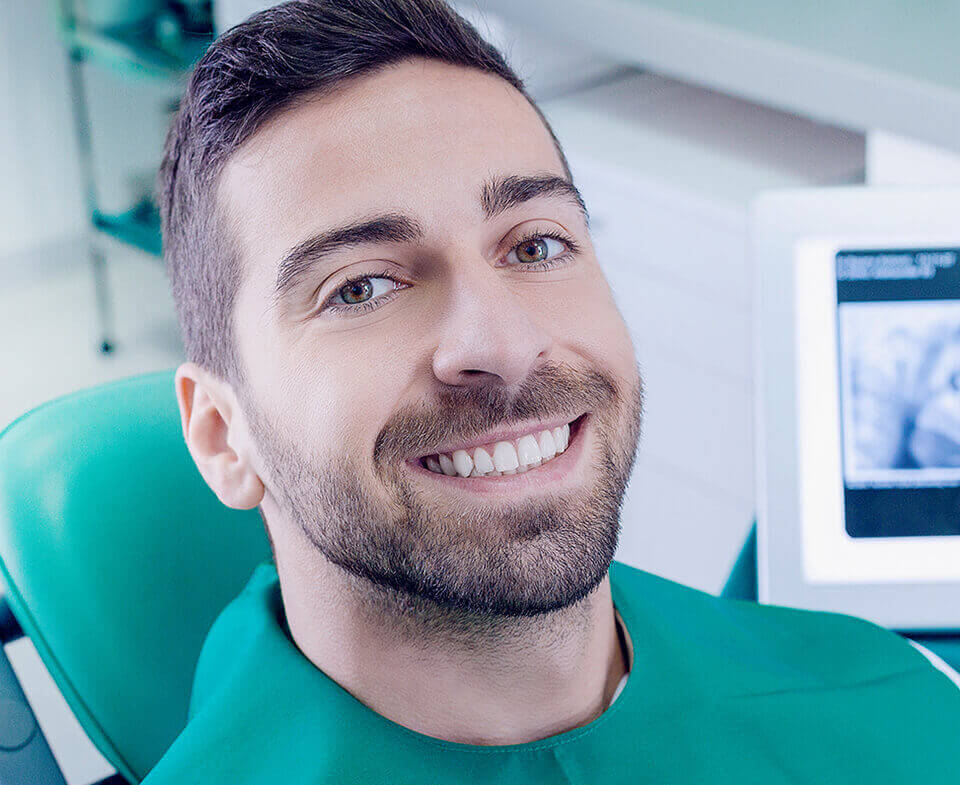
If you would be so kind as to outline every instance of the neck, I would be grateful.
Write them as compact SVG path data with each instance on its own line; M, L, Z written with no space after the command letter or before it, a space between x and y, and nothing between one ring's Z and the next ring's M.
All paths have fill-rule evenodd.
M414 731L440 739L474 745L499 745L531 742L588 724L605 710L627 668L618 638L608 576L592 593L570 607L532 617L473 615L441 608L426 600L384 591L321 558L317 561L278 565L285 613L294 643L312 663L375 712Z

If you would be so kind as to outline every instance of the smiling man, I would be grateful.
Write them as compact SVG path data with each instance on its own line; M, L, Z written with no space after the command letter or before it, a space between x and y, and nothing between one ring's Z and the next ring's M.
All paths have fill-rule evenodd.
M254 16L217 39L196 67L167 143L160 181L165 254L189 360L178 368L175 381L186 444L205 481L227 507L261 510L275 561L261 566L211 629L198 662L188 724L146 783L641 783L846 782L946 782L959 756L944 751L960 717L960 693L900 637L855 618L724 601L615 561L621 504L641 437L643 386L632 342L591 244L587 211L556 137L501 56L440 0L287 3ZM929 710L942 711L941 727L915 733Z

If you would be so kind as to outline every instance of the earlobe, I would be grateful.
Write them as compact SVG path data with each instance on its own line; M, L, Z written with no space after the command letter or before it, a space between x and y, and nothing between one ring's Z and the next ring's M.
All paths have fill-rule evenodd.
M264 485L244 454L242 434L231 434L231 427L239 427L239 423L233 423L233 411L231 397L219 382L194 363L187 362L178 367L175 376L175 390L180 410L183 435L189 451L201 475L223 504L235 509L249 509L258 505L264 494ZM238 451L231 447L235 443L239 445Z
M264 495L264 485L251 465L227 447L228 452L218 454L205 471L201 470L207 482L224 505L236 509L251 509L259 505Z

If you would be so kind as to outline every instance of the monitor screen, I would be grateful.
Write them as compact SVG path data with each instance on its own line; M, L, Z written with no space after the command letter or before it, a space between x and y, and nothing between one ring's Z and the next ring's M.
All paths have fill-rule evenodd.
M960 534L960 263L960 248L909 249L841 250L836 255L837 327L845 528L849 536L865 538Z
M850 613L898 630L960 628L960 374L960 188L849 187L775 192L761 198L754 209L753 254L757 277L758 595L762 602Z

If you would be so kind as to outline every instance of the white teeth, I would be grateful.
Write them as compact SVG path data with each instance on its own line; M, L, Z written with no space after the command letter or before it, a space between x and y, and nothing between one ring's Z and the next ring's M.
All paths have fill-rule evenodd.
M482 448L476 448L473 455L474 465L474 476L480 476L496 470L493 461L488 453Z
M542 458L540 448L534 436L530 435L525 435L518 440L517 445L517 455L520 467L526 468L532 465L539 465Z
M454 466L458 474L462 477L466 477L470 475L474 465L474 461L466 451L461 449L454 452L452 456Z
M552 429L552 433L556 446L557 450L557 454L563 453L563 440L562 427L556 427Z
M459 449L450 454L442 453L427 457L424 462L430 471L448 476L472 477L510 475L523 473L544 463L564 452L569 443L569 423L537 434L528 434L515 441L498 441L489 452L481 446L470 451Z
M539 436L539 445L542 458L545 461L555 456L557 452L556 443L550 430L543 430Z
M557 447L557 454L561 453L567 448L569 433L569 425L564 425L552 429L552 433Z
M440 466L444 474L448 476L453 476L457 474L456 468L452 458L442 452L439 456L439 460Z
M493 460L496 470L503 472L511 472L519 466L519 463L516 450L511 442L505 441L501 441L496 443L494 450Z

